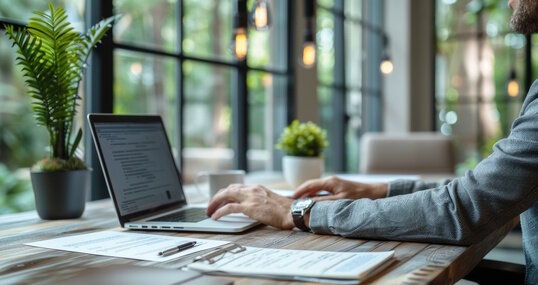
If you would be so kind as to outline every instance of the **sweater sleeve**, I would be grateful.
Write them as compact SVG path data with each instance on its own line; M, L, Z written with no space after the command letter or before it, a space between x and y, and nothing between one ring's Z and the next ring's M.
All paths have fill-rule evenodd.
M387 197L389 197L407 194L413 193L419 191L435 188L444 185L448 184L451 180L448 179L441 182L429 182L417 180L398 180L388 183Z
M524 103L519 117L515 120L508 138L500 140L494 147L492 155L480 162L474 170L468 172L465 176L426 191L419 191L431 185L403 182L395 182L390 197L374 200L367 199L328 201L316 203L311 210L310 219L310 226L313 232L323 234L334 234L347 237L400 240L460 244L467 245L483 239L486 235L503 225L530 207L538 198L538 80L533 85Z

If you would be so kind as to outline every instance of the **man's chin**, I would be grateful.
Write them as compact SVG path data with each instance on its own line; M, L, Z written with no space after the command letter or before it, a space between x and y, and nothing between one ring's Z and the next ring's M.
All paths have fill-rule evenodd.
M510 20L510 24L513 31L518 33L525 34L530 34L538 32L538 2L534 2L537 0L520 0L519 2L515 1L510 1L509 6L513 9L513 13Z

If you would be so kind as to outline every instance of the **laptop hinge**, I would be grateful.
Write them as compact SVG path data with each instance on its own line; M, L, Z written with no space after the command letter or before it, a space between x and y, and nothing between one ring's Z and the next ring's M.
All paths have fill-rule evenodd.
M184 203L182 204L170 207L153 212L147 214L134 217L125 221L125 223L133 222L138 221L151 217L159 216L160 215L171 212L176 211L186 206L188 204Z

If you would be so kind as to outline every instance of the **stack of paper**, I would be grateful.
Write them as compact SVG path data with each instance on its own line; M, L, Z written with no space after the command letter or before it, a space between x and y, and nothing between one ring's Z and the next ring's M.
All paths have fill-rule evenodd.
M367 277L393 256L394 251L382 252L336 252L280 249L273 249L246 247L246 250L234 254L228 253L224 255L214 263L203 261L193 263L188 266L189 269L216 274L258 277L264 277L276 279L309 281L314 282L325 282L347 284L355 284Z

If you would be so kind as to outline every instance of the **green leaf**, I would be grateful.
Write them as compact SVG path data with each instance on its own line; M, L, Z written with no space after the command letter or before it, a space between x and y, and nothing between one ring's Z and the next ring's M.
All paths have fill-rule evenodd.
M76 150L77 149L82 137L82 129L79 128L77 135L74 142L73 143L71 147L71 150L69 156L70 159L73 158L74 155Z

